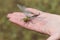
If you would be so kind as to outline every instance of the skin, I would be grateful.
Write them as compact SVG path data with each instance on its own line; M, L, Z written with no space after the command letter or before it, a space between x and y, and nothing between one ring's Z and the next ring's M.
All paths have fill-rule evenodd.
M27 8L25 9L35 14L38 14L40 11L40 15L32 20L33 23L29 22L29 24L25 22L23 21L25 20L21 20L27 16L23 15L25 14L21 12L17 12L9 13L7 16L8 19L9 17L9 21L10 21L23 27L28 29L33 30L38 32L43 33L50 35L50 37L46 40L56 40L60 39L60 15L51 14L49 13L43 12L39 10L31 8Z

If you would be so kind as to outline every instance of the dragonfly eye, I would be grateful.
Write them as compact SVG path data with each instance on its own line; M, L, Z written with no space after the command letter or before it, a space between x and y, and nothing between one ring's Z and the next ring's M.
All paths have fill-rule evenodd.
M23 22L29 22L30 20L31 19L27 17L27 18L22 19L25 21Z

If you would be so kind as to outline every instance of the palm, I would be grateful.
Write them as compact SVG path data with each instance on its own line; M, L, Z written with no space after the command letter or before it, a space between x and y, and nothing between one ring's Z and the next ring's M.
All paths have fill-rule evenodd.
M21 25L21 26L26 26L27 28L33 29L32 27L34 27L35 30L37 28L38 29L40 26L44 26L44 20L41 20L40 17L37 17L26 23L26 22L24 22L23 18L27 17L23 13L17 12L8 15L10 19L9 20L14 23L18 24L18 25ZM40 16L40 15L39 15ZM38 28L37 27L38 27Z

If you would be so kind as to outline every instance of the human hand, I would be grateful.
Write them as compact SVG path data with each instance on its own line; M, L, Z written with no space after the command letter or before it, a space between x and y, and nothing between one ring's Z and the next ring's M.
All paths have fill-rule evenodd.
M40 13L41 14L37 17L28 22L29 23L24 22L23 18L27 17L23 14L25 13L19 12L14 12L7 15L8 19L9 17L9 21L10 21L23 27L31 30L37 31L43 33L45 33L50 35L52 36L47 39L48 40L55 40L59 38L60 31L59 33L60 28L59 30L60 26L59 28L60 24L59 26L60 18L59 20L60 16L59 15L55 15L53 14L47 13L34 9L30 8L26 8L26 10L27 10L35 14L36 14Z
M31 30L36 30L36 31L39 31L40 30L41 31L40 29L40 26L44 26L45 23L44 20L42 20L44 18L45 19L45 17L42 17L42 15L45 15L39 11L39 10L33 9L32 8L27 8L26 10L30 11L31 12L35 14L39 14L40 13L40 15L37 17L31 20L29 23L24 22L23 18L25 18L26 17L24 13L21 12L14 12L7 15L7 16L11 22L16 23L16 24L20 25L26 28L31 29ZM38 17L41 16L41 17ZM41 15L41 14L43 14ZM34 26L34 25L36 25ZM42 18L41 18L42 17ZM40 18L41 18L41 19ZM40 19L40 20L39 20ZM41 21L40 20L41 20Z

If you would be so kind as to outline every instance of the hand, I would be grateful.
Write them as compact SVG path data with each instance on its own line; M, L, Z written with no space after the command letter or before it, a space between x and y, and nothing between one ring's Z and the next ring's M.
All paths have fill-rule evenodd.
M41 19L39 17L38 18L37 17L35 19L33 19L30 22L27 23L25 22L24 22L23 18L25 18L26 17L24 13L21 12L13 12L13 13L11 13L6 16L9 18L10 21L24 27L29 29L28 29L35 30L35 31L41 31L40 26L43 27L45 24L44 20L42 20L44 18L45 19L45 17L42 17L45 14L41 13L39 10L33 9L32 8L27 8L26 10L27 10L35 14L39 14L40 13L40 15L39 16L41 15L42 18ZM40 19L40 20L39 19ZM41 20L41 21L40 21Z
M35 14L36 14L40 13L41 14L37 17L26 23L27 22L24 22L23 18L27 17L23 14L25 13L19 12L14 12L7 15L8 19L9 17L9 21L10 21L23 27L31 30L37 31L43 33L45 33L50 35L52 36L47 39L48 40L53 39L53 40L57 39L60 33L59 31L60 29L59 30L60 26L60 23L59 25L60 21L60 16L58 15L47 13L34 9L30 8L26 8L26 10L27 10ZM55 33L57 36L55 38ZM58 35L58 33L59 33L59 34Z

